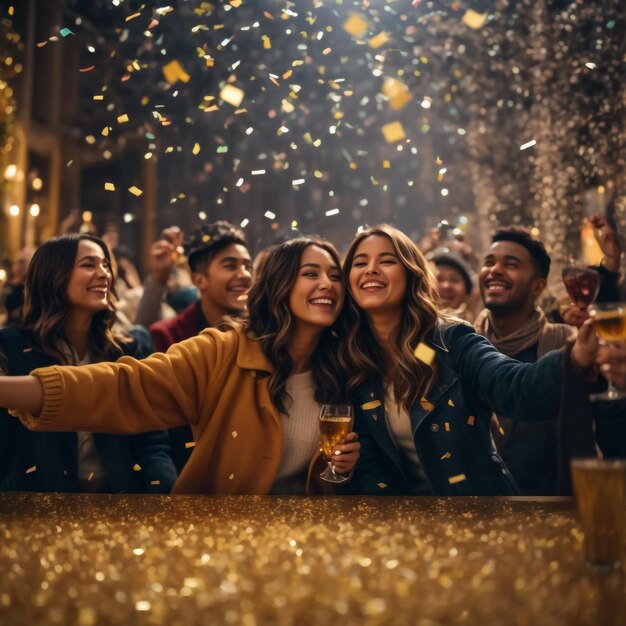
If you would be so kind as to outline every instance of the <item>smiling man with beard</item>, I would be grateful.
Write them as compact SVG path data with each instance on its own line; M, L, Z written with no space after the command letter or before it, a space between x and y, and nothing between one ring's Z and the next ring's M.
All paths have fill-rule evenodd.
M478 332L483 335L502 353L523 362L534 362L548 351L560 348L576 335L576 329L566 325L549 323L536 301L546 286L551 261L542 242L533 239L527 231L517 228L501 229L492 237L492 244L485 255L478 279L481 295L485 308L476 318L475 325ZM568 484L567 477L559 476L560 440L560 426L558 418L541 422L524 422L493 415L492 432L499 453L512 473L524 495L553 495L562 490L561 484ZM593 443L590 437L589 453L594 455Z

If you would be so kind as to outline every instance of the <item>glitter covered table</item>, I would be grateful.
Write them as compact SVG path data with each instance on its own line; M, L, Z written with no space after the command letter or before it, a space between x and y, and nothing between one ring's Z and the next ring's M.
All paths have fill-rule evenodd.
M626 624L626 584L623 572L601 574L588 570L583 561L581 532L570 499L425 498L307 498L0 494L0 624L9 626L54 624L105 625L161 624L306 625L387 624L433 626L437 624L526 625Z

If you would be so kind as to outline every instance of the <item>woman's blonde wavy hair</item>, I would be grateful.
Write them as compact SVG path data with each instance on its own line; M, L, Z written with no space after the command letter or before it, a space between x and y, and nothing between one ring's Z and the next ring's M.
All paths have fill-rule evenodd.
M271 249L254 284L250 290L247 302L248 313L244 323L251 336L259 340L263 351L272 365L274 370L269 379L268 387L271 399L280 412L287 414L291 400L285 388L287 379L293 372L293 363L288 351L288 345L295 327L295 321L289 306L290 293L299 273L300 260L305 249L314 245L328 252L340 269L341 265L338 253L332 244L318 238L302 237L279 244ZM332 403L345 402L345 379L337 361L338 341L335 324L323 330L311 363L315 389L315 400L320 403Z
M340 362L348 373L347 390L352 397L358 387L367 381L378 380L393 384L396 400L407 411L427 393L437 376L436 362L428 365L417 359L414 354L418 344L424 340L428 333L436 328L444 317L437 306L439 301L433 277L428 268L426 260L415 243L401 231L387 224L381 224L359 232L346 253L343 264L343 271L346 284L346 302L342 319L343 339L340 351ZM407 285L402 310L401 321L388 338L394 353L391 362L387 353L375 337L366 315L357 305L351 292L349 278L356 252L360 244L367 238L374 235L385 237L392 243L396 254L405 269ZM386 371L381 371L381 364L387 364Z

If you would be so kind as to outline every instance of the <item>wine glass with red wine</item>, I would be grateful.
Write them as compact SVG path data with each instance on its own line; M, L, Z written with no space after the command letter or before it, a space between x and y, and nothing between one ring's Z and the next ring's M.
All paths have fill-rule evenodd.
M575 265L568 265L563 269L562 278L569 296L574 303L584 303L587 307L594 302L599 292L601 279L599 273L592 269L583 266Z

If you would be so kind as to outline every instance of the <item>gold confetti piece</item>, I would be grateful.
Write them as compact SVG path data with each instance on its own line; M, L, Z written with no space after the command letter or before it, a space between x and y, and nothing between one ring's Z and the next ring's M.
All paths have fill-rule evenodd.
M380 47L389 41L389 37L387 33L382 32L377 35L369 39L368 44L372 49L376 49Z
M184 444L186 449L189 449L195 447L196 443L193 441L189 441L191 442L187 442Z
M126 17L125 20L127 22L140 16L142 14L139 12L137 12Z
M272 48L271 40L269 36L267 35L262 35L263 47L263 48L267 50Z
M231 473L229 476L229 480L233 480L235 476L234 473Z
M501 425L499 425L498 429L499 433L503 436L505 435L505 432Z
M420 400L420 404L423 409L428 411L432 411L434 409L434 405L427 400L426 398L422 397Z
M130 193L138 197L142 195L143 191L135 186L131 186L128 190Z
M123 114L117 117L117 122L120 123L125 123L129 121L129 118L127 114Z
M104 96L102 95L94 95L93 98L94 101L100 101L104 100Z
M414 351L414 355L417 359L425 364L430 366L435 356L435 350L428 346L424 343L420 342Z
M234 7L236 8L241 6L243 0L230 0L229 4Z
M389 99L390 107L394 110L398 110L404 107L412 98L411 94L405 84L400 80L393 78L386 78L383 83L382 90L383 94Z
M35 45L40 48L46 45L47 45L48 41L46 40L47 41L39 42Z
M172 60L171 62L162 67L162 72L166 81L170 84L174 84L179 81L186 83L190 81L190 76L185 71L183 67L178 60Z
M332 49L330 47L326 47L322 52L323 55L327 55L331 53Z
M94 475L94 473L92 470L89 474L89 475L87 479L89 481L91 481Z
M101 134L106 137L107 136L109 135L109 127L104 127L102 130Z
M387 487L387 484L386 484L382 482L381 482L377 484L378 487L382 489Z
M463 16L462 20L465 24L471 28L475 29L479 29L485 24L488 14L486 13L481 14L471 9L468 9Z
M467 424L473 426L475 423L475 417L472 415L468 417Z
M94 69L95 69L95 65L93 65L83 68L79 68L79 72L84 73L91 71Z
M361 409L365 410L369 410L377 408L381 406L382 406L382 404L380 400L374 400L361 405Z
M150 481L150 484L153 485L160 485L160 480L154 480Z
M383 160L382 164L384 169L389 169L391 168L391 164L389 160Z
M354 13L344 22L343 27L344 31L350 35L356 38L360 37L364 34L368 27L368 22L359 14Z
M451 452L447 452L441 456L440 459L443 460L451 458L452 454Z
M445 422L444 425L444 429L448 432L450 432L450 426L449 422Z
M200 153L201 148L200 144L196 142L193 147L192 152L192 154L196 155Z
M37 470L37 466L36 465L31 467L26 470L26 474L29 474L35 472Z
M239 107L244 97L244 91L232 85L225 85L220 92L220 98L226 102L234 107Z
M456 484L464 481L467 480L466 475L464 474L459 474L448 478L449 485L450 484Z
M32 348L25 348L24 350L23 348L23 353L27 353L32 352Z
M108 191L115 191L115 184L110 182L105 182L104 187L105 190Z
M451 400L453 399L449 399L448 402L448 406L455 407L455 405L453 401Z
M135 464L132 469L135 471L141 471L141 466L139 464Z
M385 141L388 143L395 143L401 141L406 138L406 134L402 125L400 121L396 121L383 125L382 130L381 128Z
M232 432L232 436L233 438L237 438L238 434L236 430Z

